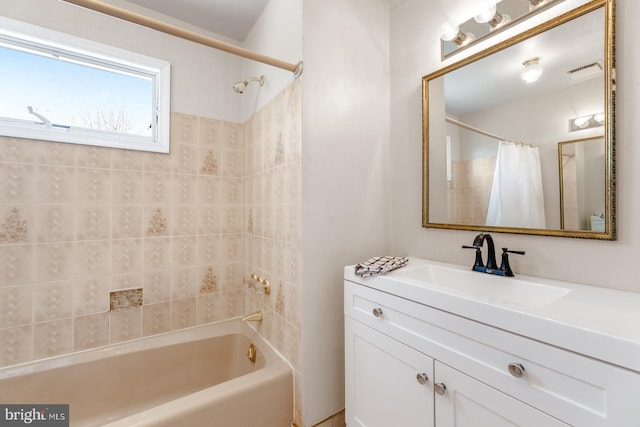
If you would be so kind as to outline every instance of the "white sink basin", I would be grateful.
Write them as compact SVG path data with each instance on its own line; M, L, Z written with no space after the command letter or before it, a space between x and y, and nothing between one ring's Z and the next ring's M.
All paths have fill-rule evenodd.
M571 289L539 283L530 278L523 279L510 277L504 277L458 268L454 266L450 267L437 264L425 264L420 266L397 269L395 274L400 277L424 282L441 290L463 296L473 297L490 303L511 304L534 308L542 308L555 302L570 293Z

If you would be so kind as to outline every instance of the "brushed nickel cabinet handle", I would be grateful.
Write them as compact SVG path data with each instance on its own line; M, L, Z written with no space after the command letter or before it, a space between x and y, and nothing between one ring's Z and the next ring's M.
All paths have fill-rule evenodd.
M442 396L443 395L445 394L446 390L446 385L443 383L438 383L434 385L434 389L437 394Z
M522 364L516 363L510 363L508 366L508 370L511 375L516 378L521 378L524 374L525 369Z
M419 384L424 385L428 382L428 376L425 374L427 373L419 373L416 375L416 379Z
M381 308L374 308L373 311L373 315L378 318L382 316L383 312Z

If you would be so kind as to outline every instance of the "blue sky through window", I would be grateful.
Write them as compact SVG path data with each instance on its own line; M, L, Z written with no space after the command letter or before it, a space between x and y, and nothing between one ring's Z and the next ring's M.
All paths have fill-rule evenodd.
M0 47L0 117L39 122L37 117L29 113L28 106L32 106L34 111L44 116L54 124L81 127L89 127L86 122L93 119L98 111L108 114L123 114L131 123L126 133L143 136L150 136L153 113L152 103L154 88L154 82L151 78L109 71L53 58Z

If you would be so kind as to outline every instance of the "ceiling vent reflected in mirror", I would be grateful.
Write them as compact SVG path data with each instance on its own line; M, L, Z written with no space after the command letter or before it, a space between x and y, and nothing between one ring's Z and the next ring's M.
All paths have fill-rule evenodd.
M444 22L441 34L441 56L443 60L456 53L503 30L565 0L500 0L489 2L488 7L486 1L483 9L469 10L469 16L465 22Z
M599 75L603 72L603 64L599 60L594 62L590 63L567 71L567 74L570 79L574 81L584 80L595 77Z

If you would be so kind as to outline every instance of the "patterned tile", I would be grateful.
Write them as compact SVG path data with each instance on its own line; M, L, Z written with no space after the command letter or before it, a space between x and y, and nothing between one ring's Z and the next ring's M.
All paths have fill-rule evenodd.
M171 249L171 239L167 237L162 237L158 238L148 238L143 240L143 270L146 271L160 270L169 268L171 265L172 254Z
M171 230L172 234L177 236L192 235L196 235L197 225L197 219L198 211L194 204L194 206L174 206L171 212L172 223L171 224Z
M99 313L108 311L109 307L109 293L110 285L109 276L96 276L76 279L74 282L74 312L76 316Z
M79 316L74 319L74 350L78 351L107 345L109 341L109 313L104 312L95 314L83 316Z
M114 343L126 341L142 337L142 307L135 307L116 311L109 312L109 342Z
M5 287L0 287L0 329L8 328L18 326L26 325L31 323L33 308L33 301L32 288L29 286L7 286Z
M0 199L4 203L28 203L33 201L36 187L36 183L35 168L31 165L0 163ZM40 202L40 197L36 199Z
M74 337L73 320L70 318L47 322L35 323L33 327L33 344L34 358L39 359L68 353L73 351L73 341Z
M0 329L0 340L3 344L0 348L0 366L7 366L27 362L33 358L33 329L31 323L29 325L5 329Z
M114 239L135 238L142 237L142 207L138 205L114 205L112 209L112 236Z
M169 301L171 297L171 270L161 270L157 271L148 271L143 273L144 303L155 303Z
M75 210L73 205L37 205L35 209L35 233L37 242L57 242L70 241L74 240L75 234ZM2 236L0 230L0 242Z
M214 261L220 259L221 249L221 236L200 236L198 239L198 247L197 251L198 253L197 264L209 264Z
M172 144L171 148L172 152L171 156L172 160L172 171L177 174L197 174L198 170L197 157L197 148L195 145L187 144Z
M148 172L144 174L144 203L158 205L166 205L172 202L172 182L170 174L156 173L150 173Z
M200 286L199 291L200 294L213 293L218 290L218 280L216 275L213 269L215 268L208 266L205 271L200 282Z
M220 293L205 293L207 294L202 294L197 297L197 324L203 324L222 320L226 317L222 307L222 297Z
M76 242L75 273L75 277L86 277L105 276L109 274L111 270L110 257L110 241L106 240L98 240L96 241Z
M109 205L82 205L76 207L76 218L75 231L77 240L103 240L111 237L111 209Z
M180 329L196 325L196 313L197 301L195 297L181 300L172 300L171 305L171 330Z
M200 235L211 235L220 233L220 211L219 207L213 206L204 206L198 210L197 233Z
M192 175L173 175L173 190L172 199L173 203L181 205L196 205L198 197L197 177Z
M72 242L65 242L61 243L41 244L35 245L35 280L38 282L46 282L63 280L73 278L74 274L75 256L75 244Z
M189 144L196 144L198 137L198 117L181 113L173 112L171 115L171 139L172 143Z
M143 203L143 173L140 171L122 171L118 170L113 172L112 177L112 195L113 203L127 205Z
M191 298L196 296L197 294L196 290L198 277L196 268L183 268L172 271L171 296L172 300Z
M198 144L202 146L207 146L222 147L222 121L214 119L199 117L198 122Z
M34 289L33 303L34 321L41 322L73 317L73 281L65 281L63 282L58 282L36 285Z
M168 233L168 221L166 215L161 208L155 208L151 216L146 222L147 226L146 229L145 236L149 237L153 237L166 236Z
M67 167L40 166L36 178L36 200L40 203L56 203L63 204L74 203L76 200L76 177L74 168Z
M201 150L200 155L200 174L205 175L212 175L216 176L220 174L219 157L213 149L209 148L205 150Z
M98 169L78 168L76 172L77 176L77 201L80 203L108 203L111 199L111 170Z
M23 163L33 163L36 155L36 150L34 150L34 144L25 144L25 140L18 138L2 137L0 139L0 162Z
M211 177L207 176L198 176L198 183L199 203L209 205L217 204L221 203L222 197L222 193L221 182L220 178Z
M139 171L143 170L143 163L144 157L147 153L131 150L113 150L112 155L112 165L113 169L128 170L134 170Z
M169 301L164 303L152 304L145 304L143 307L143 323L142 327L143 331L143 336L147 336L167 332L170 330L170 318L171 314Z
M77 150L76 154L77 158L77 167L98 168L111 168L111 159L113 150L108 148L93 146L83 146L77 146Z
M20 209L14 206L9 208L0 206L0 212L4 212L4 221L0 225L0 244L5 243L12 243L25 242L29 241L29 228L27 219L22 218L25 210L23 206L22 210L22 214ZM28 213L31 213L30 208Z
M37 163L44 165L71 166L75 166L76 162L76 152L77 146L73 144L61 143L47 141L45 142L40 142L36 143L34 148L35 150Z
M121 274L134 272L138 272L142 270L142 239L125 239L123 240L113 240L112 245L111 270L113 274Z

